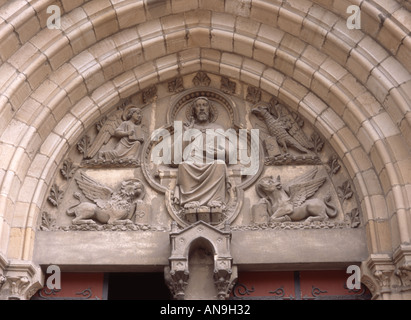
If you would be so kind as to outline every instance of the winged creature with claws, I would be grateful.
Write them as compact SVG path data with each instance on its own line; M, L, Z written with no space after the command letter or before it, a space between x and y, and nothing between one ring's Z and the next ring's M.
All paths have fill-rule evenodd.
M329 195L324 199L315 198L310 200L325 182L326 178L320 178L314 179L317 173L318 169L314 169L286 184L282 184L280 176L276 178L270 177L266 177L262 179L257 183L256 188L257 193L261 198L259 204L267 204L267 210L271 222L298 221L305 220L306 224L312 221L322 221L328 218L333 218L337 216L338 211L335 207L331 205L331 196Z
M117 191L115 191L88 176L82 172L80 178L76 178L77 185L84 195L75 192L74 197L80 201L80 202L66 211L69 216L75 216L72 222L74 224L94 224L98 222L102 224L124 224L133 223L131 219L135 213L139 204L142 204L145 193L144 187L139 179L132 179L123 181Z
M276 139L278 145L282 147L284 152L288 154L288 146L306 154L311 152L309 150L314 148L313 143L306 137L297 120L293 118L290 114L284 114L283 107L274 97L270 104L261 102L252 108L252 113L256 115L258 119L264 121L266 125L270 135Z

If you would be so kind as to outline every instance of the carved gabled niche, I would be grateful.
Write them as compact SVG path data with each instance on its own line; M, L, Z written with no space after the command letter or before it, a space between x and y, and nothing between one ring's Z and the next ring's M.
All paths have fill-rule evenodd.
M228 296L237 279L237 269L233 265L233 261L230 250L231 237L231 233L227 224L224 230L219 230L202 221L199 221L183 230L179 230L176 223L173 224L170 234L171 249L170 266L165 268L165 278L174 298L179 300L190 299L212 299L225 300ZM201 290L195 286L201 284Z

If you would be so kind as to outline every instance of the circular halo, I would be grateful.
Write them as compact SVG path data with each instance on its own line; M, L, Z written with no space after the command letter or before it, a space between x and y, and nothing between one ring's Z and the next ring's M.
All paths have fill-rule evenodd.
M191 121L191 119L193 116L193 106L194 102L200 99L205 99L209 102L210 106L210 113L211 115L209 120L212 124L213 123L217 120L218 116L218 111L217 109L211 100L206 97L202 96L200 96L191 101L190 102L186 109L186 116L187 120Z
M128 104L124 109L123 113L122 118L124 121L127 121L127 117L130 110L130 109L134 108L138 109L142 109L133 104Z

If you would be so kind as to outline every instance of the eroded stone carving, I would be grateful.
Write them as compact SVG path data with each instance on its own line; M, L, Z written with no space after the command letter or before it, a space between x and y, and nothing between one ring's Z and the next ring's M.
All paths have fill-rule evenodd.
M305 135L296 121L287 115L287 116L279 114L277 118L270 112L270 106L263 104L259 104L252 109L252 113L264 121L268 129L270 136L275 138L277 145L282 148L283 153L288 154L288 148L291 147L305 154L309 154L310 153L309 149L313 149L313 144ZM281 154L280 149L272 155L277 155ZM273 146L272 149L279 149ZM273 139L271 143L275 143Z
M189 271L184 269L180 270L170 270L170 267L165 267L164 273L166 285L167 285L172 295L175 300L184 300L185 295L185 291L187 287L188 283L189 275Z
M335 175L340 171L341 167L341 166L339 163L338 157L334 154L332 155L331 155L327 163L327 164L329 168L329 173L333 175Z
M261 199L253 208L253 213L256 223L295 221L305 220L306 224L312 221L322 221L326 219L336 217L338 213L337 209L331 204L331 196L327 196L325 199L311 198L325 182L326 178L320 178L314 179L319 169L313 169L307 173L293 180L287 184L283 184L279 175L277 178L269 177L262 178L256 185L256 190Z
M75 179L84 196L78 192L73 195L80 202L67 210L67 215L75 217L72 222L74 224L94 224L97 222L104 224L124 224L133 223L132 219L136 212L143 203L142 199L144 198L145 194L144 186L139 179L131 179L122 182L118 190L114 191L110 188L93 179L85 174L81 172L81 179L77 178ZM87 199L93 201L88 203Z
M86 159L90 159L98 155L98 162L115 162L139 159L139 153L146 136L145 130L142 124L142 109L129 104L124 110L120 109L107 118L93 142L84 154ZM101 151L102 147L106 145L112 138L118 139L118 141L113 149Z
M41 216L40 230L45 231L50 231L54 229L55 229L55 225L56 223L55 219L51 216L51 214L47 212L43 212Z
M349 218L350 226L353 228L357 228L361 223L360 216L360 212L358 208L354 208L348 213L347 214L348 220Z
M247 89L247 93L246 100L252 103L257 103L261 101L262 93L260 89L256 87L250 86Z
M156 100L157 98L157 86L154 85L143 91L142 95L142 99L144 104L152 102Z
M236 82L232 81L227 77L222 77L221 80L221 90L226 93L231 94L235 94L236 90Z
M168 88L169 92L179 92L184 91L184 86L183 79L182 77L178 77L168 83Z
M206 87L210 85L211 81L211 80L205 72L198 72L196 76L195 76L193 80L193 84L198 87L198 86L202 86Z

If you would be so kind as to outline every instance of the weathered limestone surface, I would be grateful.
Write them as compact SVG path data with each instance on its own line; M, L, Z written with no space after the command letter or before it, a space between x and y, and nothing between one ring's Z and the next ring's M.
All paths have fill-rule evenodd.
M100 163L86 170L97 182L100 177L114 189L127 178L138 179L146 186L146 197L137 204L138 215L131 218L136 225L161 226L163 231L126 232L119 243L114 236L122 232L81 231L65 213L76 201L73 195L78 189L74 169L84 160L77 150L79 143L87 148L85 136L102 124L104 118L126 103L144 107L143 118L149 132L169 124L167 110L180 93L204 86L226 94L238 111L237 124L249 129L266 125L254 118L250 110L258 102L268 103L275 96L291 115L297 115L304 120L303 132L310 138L316 133L315 152L321 155L321 172L328 175L327 185L340 212L334 224L304 230L304 224L287 231L284 226L270 225L263 198L257 195L251 182L236 194L241 201L229 220L233 227L232 254L242 249L255 253L266 249L273 269L276 260L296 266L300 257L314 268L329 263L336 266L351 261L362 265L364 279L376 299L408 299L410 290L411 195L411 36L411 5L405 0L363 1L359 4L361 12L361 29L347 30L347 6L357 1L197 0L136 1L120 0L0 1L0 280L0 297L26 299L41 281L42 273L35 263L48 264L47 252L81 271L82 265L69 260L94 257L85 238L96 245L96 258L108 262L95 242L101 235L119 256L123 247L131 253L127 240L136 244L153 266L167 264L165 256L157 257L150 241L157 244L162 239L160 252L166 253L169 243L167 230L172 219L163 205L170 196L163 188L176 180L173 172L161 172L149 182L138 163L103 174L98 172ZM297 175L298 168L278 168L280 147L272 143L271 156L262 175L280 175L287 182ZM61 29L47 29L50 5L59 5L61 13ZM258 203L260 223L258 232L249 230L253 224L252 207ZM67 246L70 238L77 245L75 251L48 250L49 246ZM263 233L274 242L271 246L260 242ZM193 79L199 71L208 75L195 83ZM300 245L305 236L311 245L304 250ZM332 243L336 249L330 258L325 255ZM350 249L350 237L360 246ZM228 124L230 116L227 112L221 119ZM313 198L324 197L324 187ZM115 141L111 138L106 147L110 149ZM25 271L16 272L20 264ZM55 244L46 237L56 238ZM231 172L234 179L242 179Z
M274 233L269 231L253 231L233 232L231 244L231 251L233 259L233 264L239 266L241 270L282 270L290 268L305 269L318 268L342 268L367 258L368 252L363 228L350 230L281 230ZM40 265L45 266L52 264L60 265L63 270L71 271L82 270L105 270L120 271L163 270L163 267L169 264L168 259L170 257L169 236L168 232L100 232L97 238L95 232L57 232L38 232L36 239L36 248L33 259ZM250 250L250 246L255 249Z

